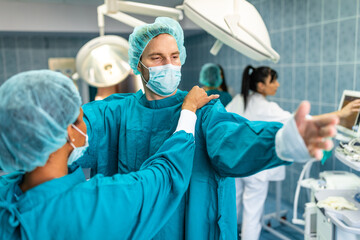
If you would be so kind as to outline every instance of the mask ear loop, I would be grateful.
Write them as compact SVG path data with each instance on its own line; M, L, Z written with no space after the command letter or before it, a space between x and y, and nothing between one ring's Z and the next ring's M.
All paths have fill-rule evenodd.
M139 62L143 67L149 71L149 68L144 65L141 61L140 59ZM146 81L142 73L140 74L143 81L147 84L148 84L148 81ZM150 75L150 72L149 73Z
M67 136L67 139L69 143L73 148L74 150L76 147L72 142L76 141L75 140L75 139L70 140L69 136Z
M87 141L88 136L86 134L73 124L70 125L82 135L86 138ZM72 142L73 142L76 140L74 139L73 138L71 142L68 136L68 140L70 144L74 149L77 148Z

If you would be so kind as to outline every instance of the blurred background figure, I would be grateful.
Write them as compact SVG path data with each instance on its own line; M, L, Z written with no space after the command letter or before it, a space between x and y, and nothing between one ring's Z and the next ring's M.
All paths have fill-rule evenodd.
M200 74L199 83L203 85L203 87L208 94L209 95L214 94L218 94L220 95L219 99L224 106L226 106L232 99L231 95L227 92L227 87L225 81L225 77L224 72L221 66L216 64L210 63L206 63L201 69Z
M234 89L228 86L226 80L225 73L223 67L219 64L217 64L220 69L220 73L223 81L222 82L221 86L220 84L220 89L225 92L228 92L231 96L232 98L235 95L234 90Z
M134 93L141 89L143 89L141 81L141 79L134 74L132 70L130 73L124 80L117 84L112 86L106 87L96 87L98 88L91 87L96 90L95 100L100 100L104 99L109 96L116 93Z

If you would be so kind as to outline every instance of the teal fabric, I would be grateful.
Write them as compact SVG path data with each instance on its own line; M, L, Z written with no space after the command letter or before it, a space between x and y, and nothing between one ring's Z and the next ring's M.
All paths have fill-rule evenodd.
M195 153L193 169L189 187L176 211L154 239L205 239L236 239L237 226L236 221L235 184L233 177L247 176L267 168L290 163L280 160L275 154L275 134L283 124L272 122L250 122L236 114L228 113L220 102L216 99L197 111L197 121L195 131ZM145 95L140 91L135 94L115 94L102 101L97 101L84 105L84 119L87 124L91 147L78 162L85 167L93 167L93 173L102 173L106 175L111 175L117 173L128 173L139 169L144 159L154 154L161 145L175 130L181 110L181 105L187 92L178 90L175 95L161 100L147 101ZM179 151L179 156L186 160L185 152Z
M176 209L188 185L192 169L195 146L193 135L181 131L176 133L169 139L165 143L154 156L141 164L139 171L123 175L119 174L108 177L98 174L87 182L80 167L73 165L73 169L66 176L43 183L23 193L19 188L23 175L16 173L0 177L0 239L28 239L33 240L44 239L151 239L158 230L159 231Z
M230 94L227 92L214 89L215 90L210 90L206 91L208 95L214 94L218 94L220 95L219 98L220 102L222 103L225 108L226 106L230 101L231 103L232 98Z

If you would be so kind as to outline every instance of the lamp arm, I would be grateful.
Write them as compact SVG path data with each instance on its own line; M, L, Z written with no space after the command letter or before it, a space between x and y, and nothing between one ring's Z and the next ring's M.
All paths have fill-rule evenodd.
M114 19L118 21L128 25L132 27L140 26L146 24L146 23L142 21L127 14L121 12L117 12L115 13L106 13L105 15Z
M98 24L100 36L104 36L105 27L105 23L104 16L106 12L106 5L104 4L97 7L97 14Z
M131 13L156 17L161 16L169 17L179 21L183 19L183 11L180 9L148 4L128 1L110 0L105 0L103 5L98 6L97 10L98 16L98 24L100 35L102 37L105 33L105 22L104 17L105 15L123 23L132 27L134 27L146 24L146 23L136 18L122 12Z
M155 16L153 17L162 16L169 17L179 21L183 19L183 14L182 10L174 8L167 7L149 4L133 2L129 1L116 1L116 7L118 11L120 11L130 13L139 14L149 16Z

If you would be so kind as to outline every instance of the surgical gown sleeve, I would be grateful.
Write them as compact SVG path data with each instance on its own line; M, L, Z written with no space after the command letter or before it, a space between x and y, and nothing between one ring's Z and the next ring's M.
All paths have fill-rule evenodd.
M123 235L116 237L119 239L149 239L156 234L173 214L188 186L192 169L193 160L195 148L193 135L184 131L180 131L173 134L160 148L157 153L144 162L139 171L127 174L117 174L112 177L103 177L98 175L90 180L99 195L102 199L101 205L96 207L96 212L103 215L102 220L109 230L108 234L111 234L111 229L122 229ZM107 235L107 237L114 239L115 236Z
M83 168L92 168L92 176L97 173L101 173L107 176L111 176L117 173L118 159L117 160L118 150L118 134L120 130L122 111L123 111L122 107L127 99L128 98L133 96L130 94L114 94L104 100L91 102L82 106L84 113L83 119L87 127L87 134L89 137L89 146L83 156L76 161ZM104 146L101 148L98 146Z
M212 165L220 176L225 177L241 177L248 176L263 170L286 164L291 164L292 162L282 160L276 155L275 146L275 136L278 130L282 127L282 123L270 122L250 121L236 114L227 112L219 102L216 102L212 108L207 109L202 117L202 131L206 140L206 145L209 157Z

